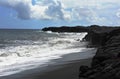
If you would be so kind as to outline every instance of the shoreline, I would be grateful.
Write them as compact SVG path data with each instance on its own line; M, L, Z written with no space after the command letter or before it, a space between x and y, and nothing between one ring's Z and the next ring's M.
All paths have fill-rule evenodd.
M0 77L0 79L79 79L79 69L81 65L85 65L90 66L91 62L92 62L92 58L87 58L89 59L84 59L75 61L71 61L71 63L64 64L60 65L53 66L49 66L47 67L52 68L44 72L39 72L39 67L36 71L35 69L36 72L33 72L31 70L26 71L20 74L20 73L8 76L2 77ZM28 72L30 71L32 72ZM29 73L26 73L27 72Z
M95 55L96 49L95 51L95 49L90 51L93 52L90 54L94 54L94 55L91 55L91 56L85 59L80 59L79 57L81 56L78 56L82 53L76 53L68 54L63 56L59 59L52 60L48 65L42 68L37 68L24 71L22 71L22 72L7 76L0 77L0 79L54 79L52 78L57 79L55 78L59 79L63 78L61 79L66 79L68 77L70 79L70 78L73 79L77 79L79 74L79 68L81 65L85 65L90 66L90 65L92 61L93 56ZM67 60L72 59L69 61ZM53 63L55 64L50 64ZM83 53L85 53L84 51ZM72 75L73 73L73 77Z
M91 62L92 62L92 58L87 58L89 59L84 59L77 61L73 61L70 63L65 64L61 65L57 65L58 67L58 68L45 72L41 74L37 73L39 74L35 74L31 77L26 77L26 79L78 79L79 77L79 68L81 65L85 65L90 66Z

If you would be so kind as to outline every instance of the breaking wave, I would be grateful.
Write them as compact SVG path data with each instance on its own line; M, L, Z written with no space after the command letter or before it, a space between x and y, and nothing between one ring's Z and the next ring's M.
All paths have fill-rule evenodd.
M9 46L1 48L0 51L0 76L4 76L9 75L23 71L29 69L35 68L39 66L41 66L48 63L49 62L54 59L57 59L66 54L74 53L83 51L87 49L85 46L86 44L85 42L81 42L82 38L84 38L85 37L87 33L56 33L48 32L44 34L53 34L56 36L45 37L48 39L41 41L43 40L12 40L10 45L8 44ZM83 59L87 56L82 56L81 59Z

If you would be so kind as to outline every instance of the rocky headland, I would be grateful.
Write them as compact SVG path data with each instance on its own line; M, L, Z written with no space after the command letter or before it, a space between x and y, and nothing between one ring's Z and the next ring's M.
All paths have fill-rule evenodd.
M109 27L93 25L92 26L86 27L79 26L73 27L65 27L67 26L61 27L52 27L41 29L44 31L62 32L88 32L88 36L87 34L86 37L82 40L87 41L89 41L89 43L88 47L96 47L98 48L96 54L93 58L92 60L91 67L85 66L81 66L79 71L80 71L79 75L79 79L120 79L120 28L118 27Z
M108 32L109 31L103 32L102 32L94 36L93 32L92 35L93 33L92 37L90 32L85 38L87 41L91 41L91 45L97 45L98 47L98 49L95 56L94 57L92 61L91 68L90 68L86 66L82 66L80 67L80 71L79 78L82 79L120 79L120 28L116 28L118 29L114 29Z

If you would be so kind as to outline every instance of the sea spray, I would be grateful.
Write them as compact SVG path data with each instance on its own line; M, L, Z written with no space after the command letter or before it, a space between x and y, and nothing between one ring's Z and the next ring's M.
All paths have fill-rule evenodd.
M21 32L22 31L17 31L13 30L12 32L6 31L6 35L3 39L5 43L2 42L1 45L6 45L0 48L0 76L4 76L9 75L20 72L26 70L42 66L46 64L52 60L61 58L63 55L72 53L81 52L89 49L85 48L86 44L85 42L81 42L82 38L83 38L88 34L86 33L62 33L44 32L34 30L28 31L24 30ZM81 56L81 59L87 58L87 55L83 55L85 56ZM7 38L8 35L12 37L11 38ZM1 34L0 36L2 37Z

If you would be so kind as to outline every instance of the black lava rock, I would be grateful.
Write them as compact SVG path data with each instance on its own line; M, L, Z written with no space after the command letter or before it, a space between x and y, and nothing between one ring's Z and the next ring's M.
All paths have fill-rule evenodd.
M101 43L97 43L100 47L99 46L95 56L94 57L92 61L92 66L87 72L83 73L82 74L80 70L80 75L86 75L84 76L79 76L80 79L120 79L120 29L116 29L109 32L101 33L99 33L99 35L95 36L92 35L94 35L94 31L91 36L90 35L88 40L88 36L86 37L89 42L90 41L92 44L96 44L95 42L91 42L90 40L92 39L92 40L100 42ZM98 37L96 40L96 36L97 37L98 36ZM99 40L97 39L99 38L101 39ZM94 74L93 72L94 70ZM89 76L88 74L89 72Z

